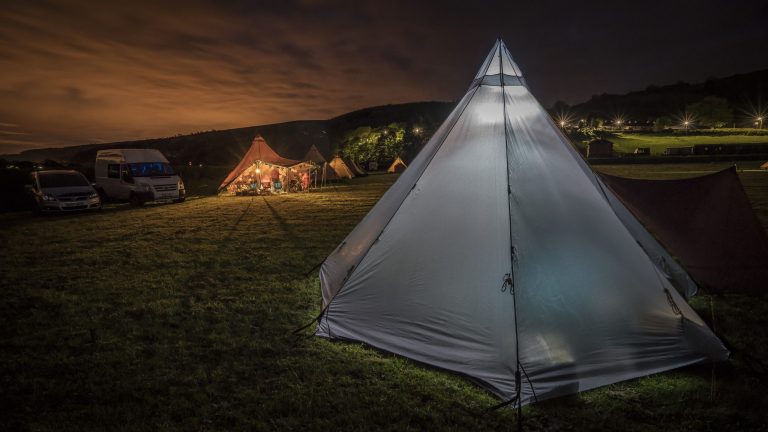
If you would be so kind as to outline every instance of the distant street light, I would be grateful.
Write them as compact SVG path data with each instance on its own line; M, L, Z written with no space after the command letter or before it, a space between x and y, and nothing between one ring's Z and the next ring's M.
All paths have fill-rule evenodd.
M561 121L560 124L561 127L565 127L565 123L566 125L565 121Z
M756 118L759 130L760 129L762 129L763 119L763 118L764 117L760 116Z

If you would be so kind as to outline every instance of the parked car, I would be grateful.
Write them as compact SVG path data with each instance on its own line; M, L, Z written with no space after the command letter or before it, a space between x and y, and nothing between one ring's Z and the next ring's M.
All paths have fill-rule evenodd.
M181 178L176 174L168 161L160 151L153 149L113 149L97 151L95 164L95 185L104 198L119 201L126 201L138 206L150 201L169 202L180 202L185 200L185 187Z
M37 210L44 213L81 211L90 210L100 210L102 206L101 200L96 190L82 173L72 170L51 170L47 171L36 171L31 173L31 183L26 186L33 199Z

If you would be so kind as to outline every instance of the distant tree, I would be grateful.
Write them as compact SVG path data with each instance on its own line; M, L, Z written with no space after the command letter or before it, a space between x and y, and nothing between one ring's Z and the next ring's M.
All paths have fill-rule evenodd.
M365 127L361 127L346 133L343 139L343 155L356 161L375 161L380 163L384 163L392 160L401 155L405 147L406 130L403 124L397 123L393 123L384 127L377 128Z
M666 129L670 127L673 123L671 118L664 116L662 117L656 118L653 123L653 131L656 132L662 132Z
M692 114L696 120L697 124L707 127L715 128L724 127L733 120L733 114L726 99L713 96L707 96L699 101L690 105L686 106L686 111Z

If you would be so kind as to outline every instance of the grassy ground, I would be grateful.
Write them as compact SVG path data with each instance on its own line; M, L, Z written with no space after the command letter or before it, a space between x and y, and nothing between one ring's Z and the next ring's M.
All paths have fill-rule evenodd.
M516 420L512 409L483 414L496 400L467 380L357 345L310 338L297 343L289 333L315 316L321 304L317 274L304 275L339 243L394 180L396 176L378 175L353 181L326 192L275 197L204 197L173 205L148 206L139 210L117 205L97 214L33 218L26 213L0 214L0 430L373 430L511 430ZM766 430L766 376L749 367L748 358L738 353L729 363L718 365L713 378L711 366L691 367L546 402L525 409L527 430ZM713 299L702 295L693 302L696 310L740 350L768 360L768 306L764 300L734 296ZM768 175L756 179L752 195L765 201ZM681 170L676 165L631 167L640 170ZM631 168L600 166L607 171Z
M768 135L763 134L747 135L707 135L693 134L689 135L681 134L638 134L622 133L614 137L608 139L614 143L614 151L626 153L632 153L637 147L650 147L652 154L663 154L667 147L687 147L699 144L734 144L757 143L768 143Z

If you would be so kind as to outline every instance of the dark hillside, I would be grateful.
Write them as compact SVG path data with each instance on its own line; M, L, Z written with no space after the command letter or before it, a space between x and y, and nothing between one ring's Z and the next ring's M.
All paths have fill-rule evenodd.
M436 102L421 102L368 108L353 112L328 120L298 121L217 131L210 131L170 137L99 144L91 144L61 148L36 149L5 157L10 160L41 161L47 159L84 166L92 166L97 150L109 148L156 148L163 152L174 165L183 165L189 163L211 165L235 165L245 152L256 134L261 134L273 149L283 156L292 159L301 159L313 143L320 152L329 157L338 149L342 137L346 131L365 126L379 127L392 123L403 123L421 128L428 134L439 126L453 107L454 103Z
M652 120L658 117L680 115L687 105L697 102L707 96L724 97L735 111L737 126L751 126L752 119L748 114L762 101L764 109L768 99L768 69L749 73L735 75L724 78L713 78L701 83L691 84L683 82L661 86L649 86L645 90L632 92L622 95L607 94L595 95L588 101L570 107L569 111L583 117L598 117L609 119L620 116L637 120Z

